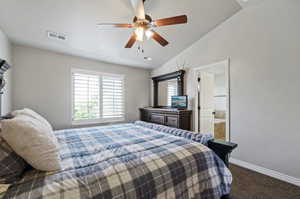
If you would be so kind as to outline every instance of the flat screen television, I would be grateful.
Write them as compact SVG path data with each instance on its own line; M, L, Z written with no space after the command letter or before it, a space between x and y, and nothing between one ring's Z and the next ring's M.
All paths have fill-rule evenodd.
M187 108L188 104L188 97L186 96L172 96L171 99L171 104L172 108L185 109Z

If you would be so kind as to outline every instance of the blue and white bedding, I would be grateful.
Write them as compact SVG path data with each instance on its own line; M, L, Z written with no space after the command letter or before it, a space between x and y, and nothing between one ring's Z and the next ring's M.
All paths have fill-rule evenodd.
M41 172L36 170L28 171L21 180L11 185L3 198L78 198L100 198L107 199L114 198L118 199L145 198L177 198L220 199L221 196L229 193L232 180L231 173L214 152L199 142L205 143L209 137L198 134L194 135L184 131L180 132L170 128L158 126L147 127L148 123L138 122L134 124L125 124L109 126L78 129L62 130L56 132L60 147L63 170L56 172Z

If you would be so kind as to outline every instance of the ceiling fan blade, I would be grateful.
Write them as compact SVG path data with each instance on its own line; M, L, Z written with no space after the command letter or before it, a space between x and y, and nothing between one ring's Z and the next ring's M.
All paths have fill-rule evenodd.
M144 4L144 0L131 0L131 3L134 9L136 17L139 19L145 19L145 11Z
M100 28L131 28L134 26L131 24L126 24L110 23L101 23L96 25Z
M182 16L177 16L168 18L160 19L154 21L154 26L158 26L156 27L163 26L174 25L179 24L183 24L187 23L188 18L187 17L186 15L180 15Z
M166 40L160 35L156 32L152 30L153 36L151 37L161 45L164 47L170 43Z
M132 47L136 41L136 35L137 34L133 33L126 45L125 48L132 48Z

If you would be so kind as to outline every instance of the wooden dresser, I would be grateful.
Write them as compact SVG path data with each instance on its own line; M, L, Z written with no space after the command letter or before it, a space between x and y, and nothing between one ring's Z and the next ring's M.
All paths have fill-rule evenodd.
M150 108L140 108L140 117L142 121L159 124L176 128L187 130L191 130L191 121L192 111L190 110L180 110L176 109Z

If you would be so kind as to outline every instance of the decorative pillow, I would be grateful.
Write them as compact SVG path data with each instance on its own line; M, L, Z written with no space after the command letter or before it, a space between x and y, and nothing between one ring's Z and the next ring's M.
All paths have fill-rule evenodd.
M50 123L43 117L39 114L32 110L27 108L25 108L25 109L13 111L11 114L14 116L25 115L30 116L38 120L42 123L48 128L52 131L53 129Z
M1 132L0 135L0 184L9 184L13 183L21 177L27 165L25 161L13 151L9 145L1 138Z
M43 123L39 120L25 114L20 114L12 119L6 120L1 120L2 128L2 135L4 139L17 154L27 161L30 165L36 169L44 171L53 171L61 169L59 151L57 140L52 130L51 130Z
M192 141L198 142L202 144L207 145L208 141L213 139L213 136L208 134L197 133L180 129L169 127L157 124L144 122L142 121L137 121L136 120L135 125L144 126L142 127L148 128L162 132L171 134L177 136L183 137L187 139L194 140Z

